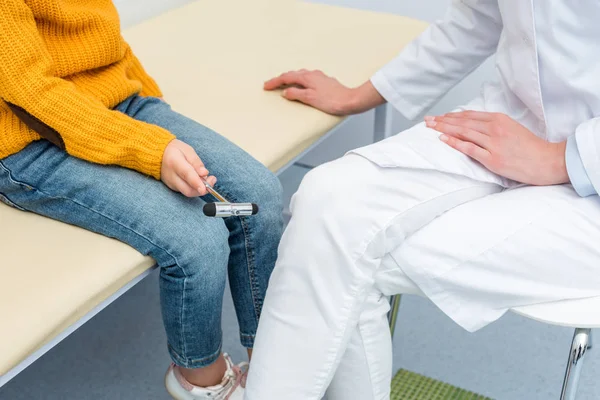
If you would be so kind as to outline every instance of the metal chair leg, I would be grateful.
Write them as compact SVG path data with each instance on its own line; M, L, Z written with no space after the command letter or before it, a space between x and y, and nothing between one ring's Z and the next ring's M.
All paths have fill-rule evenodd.
M393 338L400 305L401 295L395 295L390 297L390 310L388 313L388 320L392 338Z
M592 332L591 329L588 335L588 344L587 348L588 350L592 349L593 339L592 341L593 334L592 336Z
M591 329L576 328L574 333L565 374L560 400L574 400L576 396L579 380L583 364L584 357L589 346L589 341Z

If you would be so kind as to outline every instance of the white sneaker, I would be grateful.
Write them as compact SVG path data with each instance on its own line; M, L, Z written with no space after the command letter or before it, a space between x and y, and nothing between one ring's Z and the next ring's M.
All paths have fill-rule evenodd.
M167 371L165 378L166 389L175 400L200 400L204 399L217 400L243 400L247 374L248 370L248 363L244 362L237 365L233 364L230 357L225 353L224 356L227 366L222 382L218 385L204 388L193 385L186 380L181 373L178 367L172 364Z

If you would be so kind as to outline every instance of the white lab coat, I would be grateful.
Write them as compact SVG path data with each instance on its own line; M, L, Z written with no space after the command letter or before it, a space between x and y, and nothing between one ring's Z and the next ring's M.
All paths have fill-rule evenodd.
M413 119L431 106L444 94L495 52L496 68L494 78L484 85L480 95L462 109L479 109L506 113L539 136L552 142L575 140L586 174L597 193L600 189L600 80L600 2L564 0L456 0L443 19L433 24L416 40L405 48L400 55L373 76L372 83L393 106L409 119ZM391 150L373 146L356 151L378 162L390 162ZM465 171L452 171L455 166L442 163L436 166L449 172L465 173ZM502 184L511 186L511 182L503 180Z

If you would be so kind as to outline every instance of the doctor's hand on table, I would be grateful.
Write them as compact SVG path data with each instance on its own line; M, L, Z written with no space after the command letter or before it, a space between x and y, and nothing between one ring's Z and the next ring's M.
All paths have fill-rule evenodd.
M318 70L312 71L302 69L302 70L286 72L264 83L264 90L283 89L282 96L288 100L301 102L331 115L343 116L364 112L386 102L369 81L356 88L350 88L344 85L334 78L329 76Z
M537 186L561 184L569 182L565 158L566 142L550 143L538 137L528 129L505 114L474 111L463 111L445 114L441 116L426 116L425 121L427 126L441 133L440 139L450 146L477 161L494 173L516 181Z

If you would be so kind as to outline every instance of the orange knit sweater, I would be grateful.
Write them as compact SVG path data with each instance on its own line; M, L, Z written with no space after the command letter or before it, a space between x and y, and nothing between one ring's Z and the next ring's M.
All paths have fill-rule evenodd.
M121 35L118 14L111 0L0 0L0 159L16 153L33 141L48 137L35 127L41 126L54 133L54 142L76 157L100 164L112 164L130 168L159 179L163 153L166 146L174 137L170 132L157 126L138 121L112 108L133 94L162 96L158 86L146 73Z

